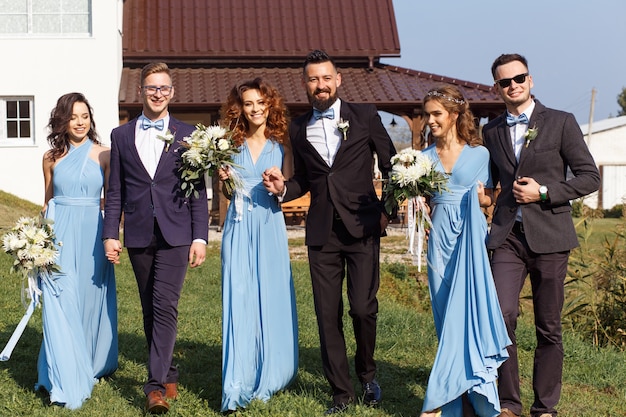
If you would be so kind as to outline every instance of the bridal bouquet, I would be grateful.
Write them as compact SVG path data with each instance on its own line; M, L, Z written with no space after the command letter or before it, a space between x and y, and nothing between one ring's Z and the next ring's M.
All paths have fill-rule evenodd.
M418 268L421 272L421 255L425 233L425 224L431 224L426 205L422 197L431 196L436 192L447 190L447 176L436 170L434 162L420 151L409 148L405 148L391 158L392 168L389 179L385 187L385 210L390 214L400 206L404 201L408 200L407 214L408 213L409 253L418 255ZM413 250L414 244L416 227L418 232L417 253Z
M58 256L58 251L55 245L55 235L52 226L53 221L40 216L31 218L23 217L19 219L14 227L2 237L3 250L14 258L14 262L11 268L11 272L16 272L20 273L25 277L42 272L45 273L60 272L60 267L55 263Z
M183 164L180 168L182 180L181 188L187 197L193 194L197 199L198 193L196 187L202 176L206 173L213 175L214 171L222 167L234 167L233 156L240 151L233 141L230 133L227 129L217 125L207 127L202 124L198 124L190 136L183 138L181 145L185 149L181 156ZM230 195L239 185L237 180L232 175L224 184Z
M19 219L14 227L2 237L3 250L13 257L14 261L11 267L11 272L21 273L28 285L28 290L25 284L22 291L22 301L25 302L25 291L30 301L25 314L21 320L6 346L0 353L0 361L5 361L9 359L14 348L22 334L35 308L39 305L42 292L40 288L40 280L51 284L53 272L60 272L60 268L56 263L59 253L55 244L55 236L52 226L53 221L40 216L32 218L23 217Z

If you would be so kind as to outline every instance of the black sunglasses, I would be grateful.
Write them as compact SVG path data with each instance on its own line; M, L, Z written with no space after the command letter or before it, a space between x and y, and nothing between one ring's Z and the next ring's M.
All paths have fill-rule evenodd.
M510 86L512 81L515 81L515 83L520 84L524 83L526 79L526 77L530 74L526 73L523 73L511 78L505 78L498 80L495 81L495 83L498 83L502 88L506 88Z

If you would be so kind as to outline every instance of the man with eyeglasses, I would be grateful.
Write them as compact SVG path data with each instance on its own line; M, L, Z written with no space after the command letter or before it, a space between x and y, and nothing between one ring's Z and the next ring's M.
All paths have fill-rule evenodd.
M534 359L533 378L534 401L530 409L530 417L545 417L556 416L556 406L560 398L563 358L561 315L564 299L564 280L566 275L570 250L579 245L571 216L570 201L596 191L600 183L599 172L585 142L578 124L572 114L547 108L531 95L533 84L526 59L518 54L503 54L496 59L491 67L495 87L506 104L506 111L483 127L484 142L490 152L493 184L500 183L501 190L497 200L487 246L491 253L491 265L501 308L512 344L508 348L510 357L499 369L498 388L502 410L501 416L510 417L521 415L522 407L520 395L517 347L515 333L519 311L519 297L526 278L530 274L537 340Z
M188 264L192 268L204 263L208 236L208 206L204 182L197 187L198 197L186 197L181 189L179 170L182 149L179 141L193 132L194 127L176 119L169 114L169 104L174 95L170 71L166 63L150 63L143 68L138 92L143 102L143 110L140 116L113 130L111 134L111 161L109 183L105 204L105 217L102 237L108 260L118 265L122 246L119 239L119 229L122 213L124 217L124 240L137 282L143 311L144 329L149 351L148 379L144 386L146 397L146 410L151 413L163 413L169 410L167 399L175 399L177 395L178 370L172 362L177 330L178 303ZM164 142L168 137L172 143Z

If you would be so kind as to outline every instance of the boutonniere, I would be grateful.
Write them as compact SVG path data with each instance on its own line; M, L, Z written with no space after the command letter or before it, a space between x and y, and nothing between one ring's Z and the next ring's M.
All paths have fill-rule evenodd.
M167 153L171 144L174 142L175 137L175 133L173 133L168 129L165 133L164 135L156 135L157 139L162 140L165 144L165 152Z
M337 127L339 131L343 134L343 140L345 141L347 138L347 134L350 124L348 120L345 120L341 118L340 119L337 123Z
M527 148L529 145L531 141L533 141L536 137L538 133L538 129L537 128L534 124L533 128L529 128L524 135L525 141L525 147Z

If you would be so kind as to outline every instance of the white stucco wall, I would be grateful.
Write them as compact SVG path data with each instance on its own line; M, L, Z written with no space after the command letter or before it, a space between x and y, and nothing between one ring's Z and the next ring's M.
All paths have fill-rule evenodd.
M22 146L6 146L0 137L0 190L13 194L38 204L43 204L43 178L41 166L43 154L49 149L46 126L52 109L61 95L71 92L81 92L86 96L93 108L96 127L102 141L107 146L110 142L109 133L118 123L118 94L122 63L121 36L123 0L107 1L92 0L92 36L79 38L63 37L8 37L0 33L0 49L5 59L0 72L3 81L0 85L0 96L34 96L33 127L34 143L30 142Z
M588 138L589 124L581 125L581 129L587 141L590 151L602 173L602 179L601 190L603 194L602 209L609 209L618 204L623 204L622 199L626 197L626 115L594 122L591 127L592 135ZM598 208L598 194L595 193L585 200L585 204L593 208Z

